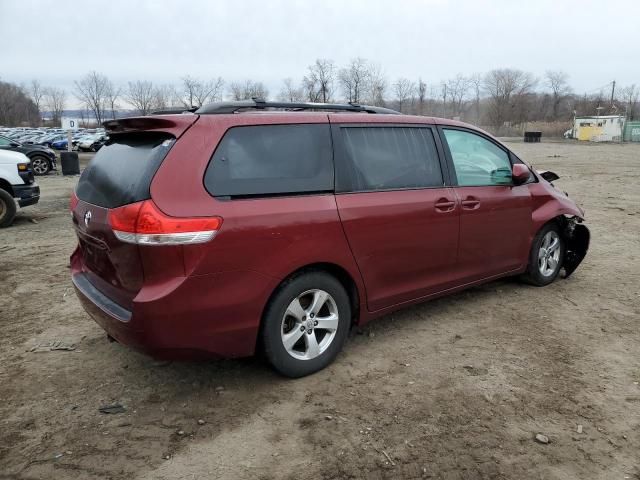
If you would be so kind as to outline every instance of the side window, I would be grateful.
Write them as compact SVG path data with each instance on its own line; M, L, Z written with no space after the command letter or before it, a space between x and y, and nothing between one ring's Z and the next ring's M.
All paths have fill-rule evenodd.
M340 191L365 191L431 187L443 185L443 179L433 135L431 129L416 127L342 127L341 130L344 141L346 157L346 165L340 165L338 172L338 186Z
M205 174L204 183L209 193L215 196L238 196L273 195L333 191L334 178L330 129L329 124L295 124L293 125L272 125L235 127L228 130L216 149Z
M4 137L0 137L0 146L9 146L11 142L10 140Z
M449 129L444 129L444 134L451 154L459 186L481 186L508 185L512 184L512 169L508 154L503 150L488 140L476 134L465 131Z

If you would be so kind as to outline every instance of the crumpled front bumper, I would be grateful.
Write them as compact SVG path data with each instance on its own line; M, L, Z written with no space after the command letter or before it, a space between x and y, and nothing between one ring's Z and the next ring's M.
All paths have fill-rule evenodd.
M38 203L40 196L40 188L37 183L33 183L29 185L13 185L12 187L16 198L20 207L24 207Z
M564 261L565 278L568 278L578 267L586 256L589 247L590 239L590 231L585 225L577 223L575 222L570 222L565 231L566 251Z

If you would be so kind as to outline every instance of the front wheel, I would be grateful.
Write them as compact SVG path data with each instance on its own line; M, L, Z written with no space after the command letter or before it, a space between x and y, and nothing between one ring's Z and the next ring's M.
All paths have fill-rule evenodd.
M530 255L528 267L524 277L527 282L537 286L545 286L553 282L557 277L563 264L565 252L565 244L558 226L552 223L545 226L540 230L533 240Z
M0 228L8 227L12 224L16 214L16 206L14 198L6 191L0 188Z
M351 311L349 298L344 288L336 278L324 272L307 272L292 278L280 287L270 302L265 312L262 334L265 353L269 361L278 372L286 376L294 378L308 375L324 368L333 361L342 348L346 340L351 320Z
M47 158L42 156L38 155L31 158L31 162L33 170L36 175L44 175L48 174L51 169L51 166Z

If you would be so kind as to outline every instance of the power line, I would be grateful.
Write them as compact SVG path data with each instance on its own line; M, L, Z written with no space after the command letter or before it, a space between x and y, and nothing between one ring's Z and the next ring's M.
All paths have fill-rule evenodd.
M615 84L615 80L610 82L600 87L590 90L584 92L584 94L588 94L600 91L603 91L606 87L607 89L613 84Z

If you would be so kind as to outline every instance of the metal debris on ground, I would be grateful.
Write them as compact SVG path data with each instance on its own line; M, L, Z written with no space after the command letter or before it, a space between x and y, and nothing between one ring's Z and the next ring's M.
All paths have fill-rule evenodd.
M36 352L34 353L53 351L74 351L76 348L76 344L59 341L53 341L46 343L41 343L31 348L29 352Z
M535 439L538 443L544 444L548 444L549 442L549 438L546 436L542 434L536 434Z
M107 414L114 414L123 413L127 410L126 409L122 404L116 403L117 404L107 405L103 406L99 408L100 413Z

